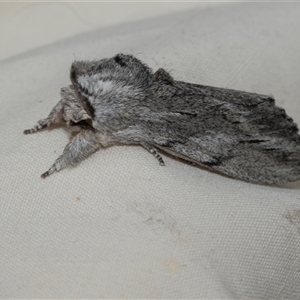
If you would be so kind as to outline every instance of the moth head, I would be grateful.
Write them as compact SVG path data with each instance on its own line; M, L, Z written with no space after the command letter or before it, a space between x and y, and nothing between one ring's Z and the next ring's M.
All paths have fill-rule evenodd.
M119 54L109 59L104 59L97 61L77 61L73 62L70 72L70 77L77 99L90 117L95 129L100 123L99 128L104 125L111 128L115 126L114 121L116 118L114 116L119 114L123 116L128 115L128 120L131 118L132 108L135 107L146 98L149 92L149 88L152 84L153 80L152 70L142 63L141 61L130 55Z

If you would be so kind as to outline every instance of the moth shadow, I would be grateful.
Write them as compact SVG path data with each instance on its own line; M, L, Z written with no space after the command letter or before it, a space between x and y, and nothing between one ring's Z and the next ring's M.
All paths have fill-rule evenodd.
M300 189L300 180L297 181L288 183L280 185L276 185L277 188L286 189Z
M231 179L237 179L232 177L231 177L217 170L210 168L210 167L195 161L188 159L189 158L179 156L177 153L169 152L165 149L161 147L158 147L156 146L162 154L172 159L180 162L191 166L197 168L202 169L209 172L225 177Z
M199 168L204 170L221 176L227 178L244 182L243 180L236 178L230 176L220 172L220 171L213 169L209 167L185 158L172 153L170 153L163 148L158 147L161 153L174 160L190 165L194 167ZM263 186L267 186L275 188L286 189L300 189L300 180L283 184L275 184L271 185L255 183L247 182L247 183L255 185Z

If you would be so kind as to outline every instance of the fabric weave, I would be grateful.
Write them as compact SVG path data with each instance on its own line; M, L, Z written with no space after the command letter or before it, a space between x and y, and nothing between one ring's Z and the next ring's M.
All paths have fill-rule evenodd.
M28 136L22 134L23 130L32 126L39 119L47 115L59 99L59 89L69 83L69 68L74 57L85 60L110 57L119 52L133 54L155 70L162 66L178 80L273 95L280 106L300 125L299 63L300 59L300 5L296 3L241 3L200 10L194 10L143 21L124 24L90 32L10 58L0 62L1 101L0 120L1 127L0 186L0 264L0 298L129 298L300 299L300 182L278 187L254 185L220 175L163 155L166 166L162 168L151 155L142 148L133 146L116 146L100 150L75 168L66 169L43 180L39 177L61 153L68 140L70 130L59 127Z

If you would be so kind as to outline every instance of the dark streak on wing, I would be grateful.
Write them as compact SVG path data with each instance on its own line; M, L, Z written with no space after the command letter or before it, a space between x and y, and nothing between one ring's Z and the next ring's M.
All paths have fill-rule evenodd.
M114 58L115 62L121 66L122 67L126 67L127 65L119 54L117 54Z
M86 95L91 96L87 89L83 88L81 85L76 82L77 90L76 88L77 95L78 95L84 109L90 117L92 119L94 118L95 114L95 110L93 106L91 104Z
M74 64L71 65L70 74L70 79L73 84L77 84L77 70Z
M95 114L95 110L89 101L86 95L90 95L87 89L82 87L78 82L78 68L74 62L71 66L70 72L70 76L71 82L72 82L76 92L85 110L92 120L94 118Z
M88 98L81 94L80 95L81 102L83 106L83 107L87 113L91 118L92 119L94 118L95 114L95 110L94 108L89 101Z

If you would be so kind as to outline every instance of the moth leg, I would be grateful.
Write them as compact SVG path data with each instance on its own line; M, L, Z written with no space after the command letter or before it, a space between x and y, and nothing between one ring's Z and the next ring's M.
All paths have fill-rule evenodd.
M64 105L63 100L63 99L59 101L51 111L47 118L42 119L37 122L37 125L30 129L24 130L24 134L31 134L36 132L46 127L48 127L53 124L58 123L61 121L62 121L62 114Z
M81 162L84 159L94 152L99 149L100 145L95 135L93 130L88 129L84 129L79 132L66 146L64 150L62 155L58 157L48 171L42 174L41 177L44 178L48 176L57 171L69 166L74 166Z
M162 166L166 165L165 164L161 156L152 145L142 142L144 143L140 143L141 147L142 146L149 152L158 160L160 165Z

